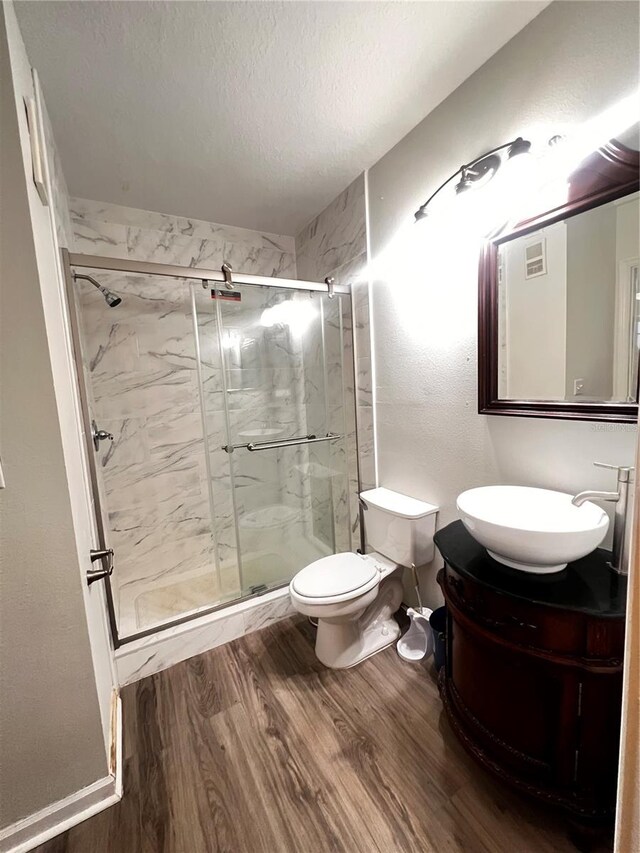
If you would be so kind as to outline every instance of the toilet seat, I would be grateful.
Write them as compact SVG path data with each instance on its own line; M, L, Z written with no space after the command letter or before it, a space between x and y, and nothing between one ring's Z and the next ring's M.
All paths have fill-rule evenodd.
M380 583L380 570L377 559L370 555L362 555L351 552L344 552L316 560L297 573L290 585L291 594L302 601L315 604L335 603L352 599L365 594Z

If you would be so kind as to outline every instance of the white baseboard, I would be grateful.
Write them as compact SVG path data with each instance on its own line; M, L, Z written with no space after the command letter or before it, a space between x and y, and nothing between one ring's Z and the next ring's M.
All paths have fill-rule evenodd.
M122 798L122 718L120 698L118 696L116 713L115 748L116 761L115 772L23 819L0 830L0 853L26 853L116 803Z
M113 767L115 779L115 794L118 800L122 799L123 793L123 727L122 704L120 695L118 690L116 702L116 718L115 745L115 769Z

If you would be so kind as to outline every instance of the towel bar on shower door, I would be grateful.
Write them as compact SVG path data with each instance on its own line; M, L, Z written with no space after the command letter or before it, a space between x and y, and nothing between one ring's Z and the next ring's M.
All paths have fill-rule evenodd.
M244 444L228 445L224 445L221 449L228 453L232 453L235 449L246 449L252 452L263 450L306 444L337 440L342 438L342 435L331 433L327 433L327 435L319 437L311 435L280 441L252 442Z

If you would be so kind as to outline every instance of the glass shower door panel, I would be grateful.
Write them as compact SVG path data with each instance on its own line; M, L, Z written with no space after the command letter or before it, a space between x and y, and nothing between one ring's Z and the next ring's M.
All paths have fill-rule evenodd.
M348 518L339 516L347 508L345 475L341 329L338 299L330 300L322 293L266 287L239 287L237 300L217 299L216 311L219 318L227 435L226 450L220 451L231 463L231 482L236 521L240 581L244 595L286 582L308 562L335 552L346 538L337 532L341 525L348 533ZM341 436L337 440L319 442L305 441L311 437L325 438L329 432ZM289 444L296 439L305 443Z
M210 491L210 504L220 583L221 602L228 602L242 595L237 533L237 521L234 500L232 458L221 449L228 441L227 423L228 405L223 367L224 353L234 339L233 331L226 334L221 330L217 304L213 297L217 292L215 288L205 287L200 284L192 284L192 293L195 309L197 336L201 405L207 450L207 460Z
M82 280L75 281L89 406L97 426L114 437L100 442L95 458L109 543L115 552L115 568L112 583L120 640L220 603L222 592L211 520L210 493L200 399L199 369L190 284L186 280L98 270L90 274L120 297L122 302L110 308L99 291Z
M349 406L354 406L353 361L350 346L351 337L345 331L345 313L350 316L350 301L348 297L331 299L322 294L322 332L324 400L324 422L321 407L311 401L312 410L309 416L318 433L330 433L342 436L341 440L309 446L310 486L312 498L312 527L323 538L322 531L332 530L333 553L351 550L351 528L348 469L348 453L349 441L355 438L354 412L352 408L351 430L347 415Z

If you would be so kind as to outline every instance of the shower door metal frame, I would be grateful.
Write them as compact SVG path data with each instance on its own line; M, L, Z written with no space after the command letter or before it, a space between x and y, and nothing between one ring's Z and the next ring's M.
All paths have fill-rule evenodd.
M88 470L94 505L98 549L108 549L99 485L95 451L93 445L89 399L85 380L80 331L72 267L145 275L162 276L199 281L206 287L210 281L225 284L229 278L223 271L209 268L190 267L74 253L62 248L61 254L65 280L76 375L82 414ZM132 642L211 614L235 604L259 597L288 585L284 583L267 589L241 596L222 603L203 608L125 637L120 637L110 575L104 578L109 625L115 650ZM343 295L350 298L352 316L354 306L350 286L320 282L303 281L245 274L233 272L233 283L239 285L260 286ZM358 480L360 482L359 459L356 458ZM354 345L354 376L356 375L355 350Z
M191 279L203 281L213 281L224 284L228 281L228 276L220 269L182 266L90 255L71 253L61 250L68 258L69 266L128 273ZM317 282L238 273L233 272L233 283L239 285L275 287L279 288L349 295L352 291L349 285L329 284L325 282Z

